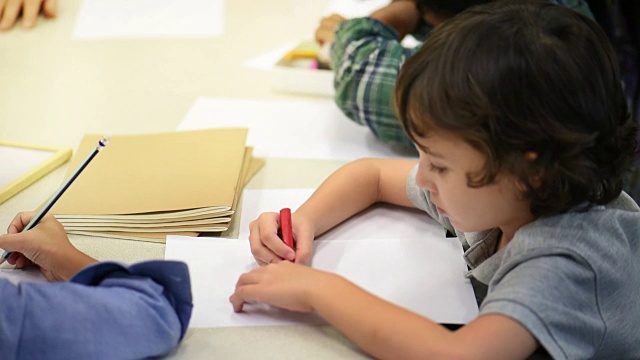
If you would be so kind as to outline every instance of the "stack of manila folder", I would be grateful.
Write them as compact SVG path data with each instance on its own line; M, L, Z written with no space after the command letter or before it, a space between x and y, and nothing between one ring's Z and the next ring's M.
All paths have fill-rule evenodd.
M193 236L203 232L209 233L226 231L245 183L264 165L264 160L252 156L252 148L246 145L248 130L244 128L221 128L217 129L138 135L125 135L113 136L108 146L97 155L72 184L52 209L51 213L63 224L67 233L94 236L157 242L164 242L167 234ZM86 135L79 146L69 167L67 178L100 139L101 135Z

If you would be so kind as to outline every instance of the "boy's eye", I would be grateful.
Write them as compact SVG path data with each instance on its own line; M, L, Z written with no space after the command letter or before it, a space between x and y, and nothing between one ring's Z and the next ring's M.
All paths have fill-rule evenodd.
M438 174L442 174L446 172L448 169L444 167L442 167L436 166L431 163L429 166L430 171L434 172Z

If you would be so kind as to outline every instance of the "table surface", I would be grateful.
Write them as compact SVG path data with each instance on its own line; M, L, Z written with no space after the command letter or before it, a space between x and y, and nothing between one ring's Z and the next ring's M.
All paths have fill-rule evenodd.
M85 133L126 134L174 131L198 96L215 96L231 98L317 100L326 98L279 93L271 89L269 72L243 66L243 62L297 40L312 38L314 30L329 1L320 0L225 1L225 33L222 37L191 39L72 40L72 35L81 0L66 0L59 3L59 17L53 20L40 19L34 29L26 31L18 26L6 33L0 33L0 81L4 82L0 90L0 139L8 141L75 148ZM359 359L368 357L330 326L290 326L204 329L190 329L184 341L168 358L206 359L251 358ZM268 158L265 166L246 187L255 189L315 187L328 175L344 163L339 161L278 159ZM164 244L120 240L72 235L71 240L79 249L100 260L114 260L128 263L164 257ZM0 227L6 227L17 212L34 209L51 195L61 183L67 168L67 164L52 172L22 192L0 205ZM223 236L236 237L238 232L235 220Z

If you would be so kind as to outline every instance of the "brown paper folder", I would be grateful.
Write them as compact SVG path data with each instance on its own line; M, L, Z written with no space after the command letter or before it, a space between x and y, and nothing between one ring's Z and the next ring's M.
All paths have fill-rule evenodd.
M227 230L243 186L264 164L264 159L252 158L252 148L245 145L247 129L209 129L193 131L142 135L113 136L108 146L92 162L76 180L54 207L52 211L65 227L67 233L159 242L163 242L166 234L196 234L200 232L219 232ZM86 135L76 153L81 154L88 152L98 139L98 135ZM83 159L73 158L70 170Z
M66 231L71 234L81 235L129 240L153 242L160 243L164 243L167 235L196 236L201 232L179 232L175 231L150 233L140 232L112 231L104 231L70 230ZM245 186L250 180L265 163L265 159L259 158L251 158L248 167L248 171L242 183ZM225 227L220 228L220 230L211 232L220 232L228 230L228 224L225 224ZM235 209L234 205L234 209L222 215L223 216L231 215ZM69 219L65 221L78 221L75 217ZM133 215L130 217L139 216L143 217L147 214L143 214L139 215ZM189 212L196 212L199 210L189 210ZM237 199L233 202L237 204ZM94 222L96 225L98 222Z
M245 156L247 129L209 129L203 130L142 135L125 135L113 136L107 148L93 160L51 210L52 214L130 214L191 209L214 206L232 207ZM87 154L99 139L100 135L86 135L75 154ZM83 159L75 156L69 168L73 170Z

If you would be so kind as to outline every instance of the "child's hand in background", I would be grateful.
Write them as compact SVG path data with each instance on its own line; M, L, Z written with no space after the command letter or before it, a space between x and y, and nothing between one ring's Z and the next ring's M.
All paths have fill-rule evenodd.
M21 15L22 18L22 26L25 28L32 28L35 24L40 13L49 18L55 17L57 13L57 0L7 0L3 1L0 1L0 12L2 15L0 22L0 30L5 31L11 29L18 20Z
M338 14L332 14L321 19L320 24L315 33L315 39L320 45L324 45L326 43L331 43L333 40L335 32L335 28L341 23L348 20L342 16Z

